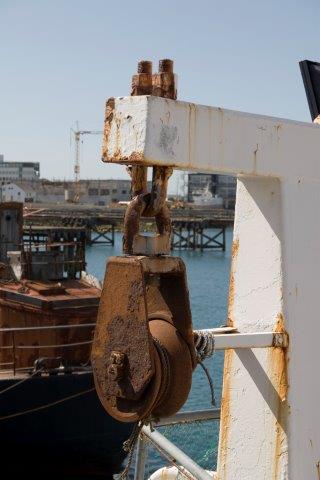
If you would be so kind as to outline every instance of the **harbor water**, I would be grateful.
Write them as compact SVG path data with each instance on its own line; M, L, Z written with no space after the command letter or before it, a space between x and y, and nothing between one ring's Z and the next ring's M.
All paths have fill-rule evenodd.
M226 324L232 236L232 228L227 228L226 233L226 252L209 250L205 251L174 251L173 255L181 256L186 265L188 278L193 324L195 329L218 327ZM202 466L212 470L216 467L219 424L217 420L208 422L170 427L163 427L162 432ZM121 255L122 249L122 235L118 232L115 236L115 246L95 245L88 247L86 252L87 264L87 271L103 281L106 262L109 256ZM207 377L199 366L194 373L192 389L183 410L209 409L211 405L211 395ZM216 405L220 406L222 380L223 358L223 352L216 352L212 358L205 361L213 380L215 389ZM147 464L147 473L152 472L167 462L150 446Z

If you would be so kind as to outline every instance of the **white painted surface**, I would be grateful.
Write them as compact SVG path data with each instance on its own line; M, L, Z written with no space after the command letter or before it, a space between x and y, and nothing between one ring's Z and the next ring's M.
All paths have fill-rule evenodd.
M226 353L219 447L218 468L218 479L260 480L287 479L287 438L278 431L277 418L283 404L279 397L278 376L272 374L272 358L271 349L245 350L240 349ZM240 332L268 332L274 330L278 319L283 313L281 250L281 206L280 181L276 179L241 177L238 182L234 237L234 243L229 306L229 320ZM279 442L284 453L278 458Z
M263 116L228 110L150 96L137 96L116 98L110 136L108 140L106 160L119 162L121 158L128 160L133 153L143 158L140 160L150 165L154 164L171 165L177 168L207 172L263 175L281 177L303 177L305 173L305 163L304 159L308 158L308 176L320 178L320 163L316 154L320 149L320 129L318 125Z
M320 380L317 371L320 358L319 342L320 326L318 320L318 284L320 232L320 217L312 207L320 203L319 181L308 177L309 161L304 161L305 173L303 178L279 180L255 177L240 177L238 181L234 242L239 248L233 259L232 270L233 284L229 312L233 325L242 331L268 331L277 328L277 322L282 314L290 340L287 356L288 382L281 378L281 349L253 350L237 350L227 353L224 375L224 404L222 408L218 468L219 479L261 480L278 479L284 480L319 479L320 442L319 424L320 420L319 408ZM287 390L282 383L288 383Z

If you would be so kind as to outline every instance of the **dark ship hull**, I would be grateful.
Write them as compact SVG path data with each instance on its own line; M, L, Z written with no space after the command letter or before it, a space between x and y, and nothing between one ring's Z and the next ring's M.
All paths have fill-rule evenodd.
M121 443L130 435L132 426L118 423L106 414L99 401L94 388L90 364L91 346L101 292L98 283L84 278L85 260L85 250L83 242L78 240L76 232L67 230L67 238L61 238L61 232L52 230L47 238L34 238L31 231L27 242L22 235L22 204L0 203L0 432L1 474L8 474L11 478L20 475L27 478L93 478L97 477L112 478L112 473L119 470L124 456Z
M33 376L17 386L19 378L8 378L0 380L0 435L1 469L2 473L30 475L45 478L56 476L60 478L90 478L101 477L112 480L112 474L119 471L124 455L121 445L131 433L132 425L119 423L109 416L102 407L94 389L92 373L71 373L43 376ZM61 400L67 399L44 409L44 406ZM15 387L1 394L6 389L14 384ZM33 412L23 413L34 408Z

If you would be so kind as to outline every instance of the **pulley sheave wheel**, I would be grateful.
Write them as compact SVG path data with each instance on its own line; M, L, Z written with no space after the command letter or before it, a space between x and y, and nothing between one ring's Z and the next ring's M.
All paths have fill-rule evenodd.
M116 419L125 422L133 422L150 417L168 416L177 412L187 399L190 390L192 373L196 363L191 316L184 264L181 259L172 257L133 257L114 257L109 260L102 292L92 351L92 361L96 390L105 409Z

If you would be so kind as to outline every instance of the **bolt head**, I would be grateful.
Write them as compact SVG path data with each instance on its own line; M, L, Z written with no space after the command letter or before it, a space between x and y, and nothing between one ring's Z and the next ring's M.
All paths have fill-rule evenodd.
M124 365L125 357L126 357L124 353L113 351L110 356L111 363L117 365Z
M108 366L108 375L111 380L115 381L120 380L123 376L124 373L123 366L112 364Z

